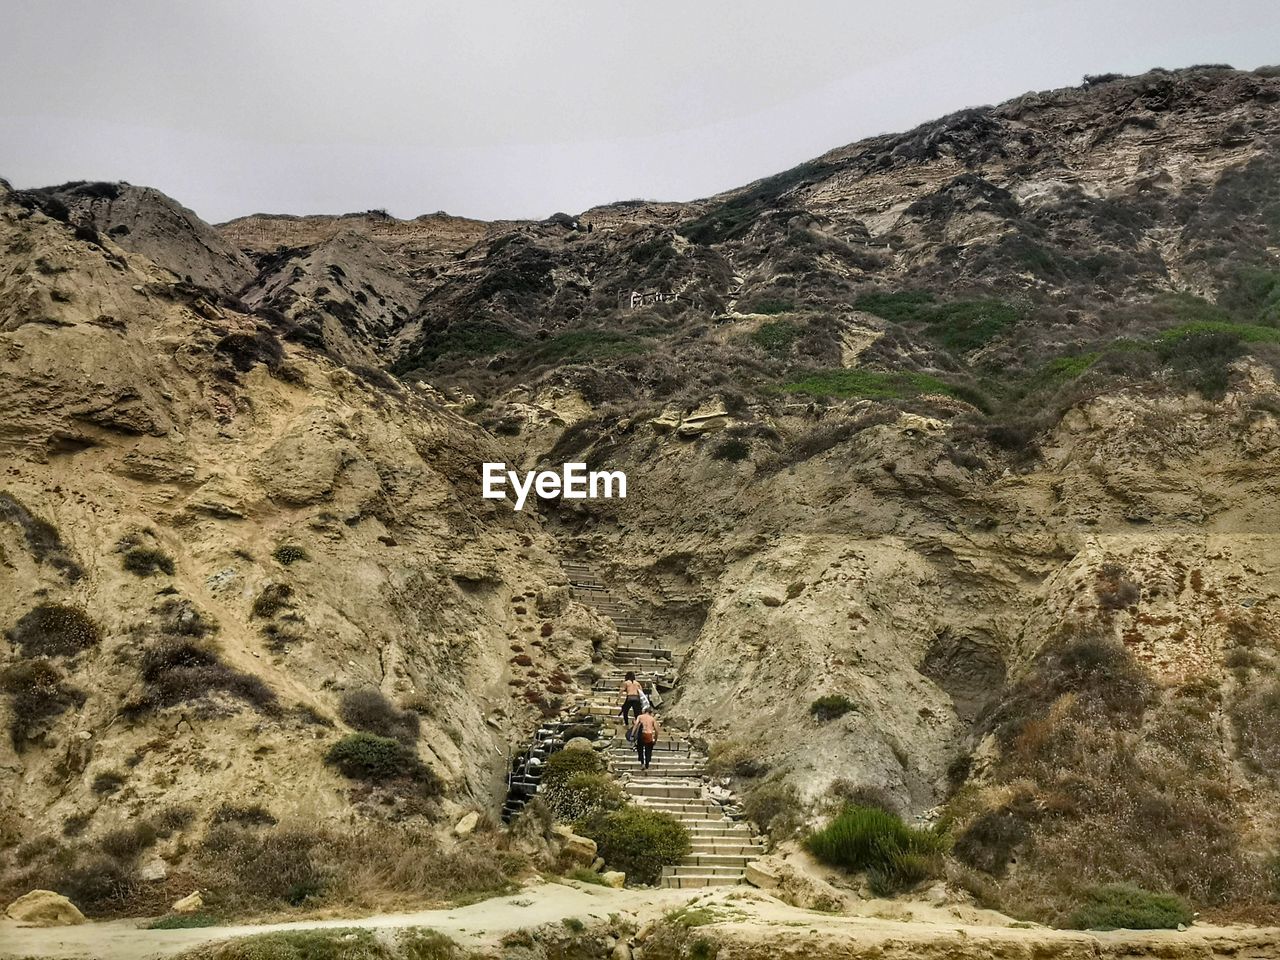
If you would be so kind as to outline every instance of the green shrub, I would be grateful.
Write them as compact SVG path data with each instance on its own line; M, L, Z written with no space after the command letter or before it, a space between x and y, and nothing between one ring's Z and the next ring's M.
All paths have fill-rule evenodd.
M783 320L765 322L749 335L749 339L764 351L772 356L780 358L787 356L802 330L796 324Z
M565 823L573 823L600 811L615 810L625 805L627 798L621 787L606 774L577 772L544 786L540 793L556 820Z
M689 833L680 821L667 813L635 806L627 806L617 810L597 813L580 823L578 829L585 836L596 841L599 854L609 864L624 872L635 882L650 884L658 882L663 866L676 864L691 851Z
M867 871L874 874L874 881L884 889L902 889L924 877L914 879L924 866L928 868L925 875L935 875L940 866L938 860L948 847L948 839L944 833L933 829L910 827L900 817L878 808L849 806L822 828L810 834L805 841L806 848L824 863L850 871Z
M389 948L380 943L373 931L355 928L334 930L303 930L276 932L229 939L213 945L200 947L178 955L176 960L396 960L396 954Z
M123 556L123 566L125 570L141 577L149 577L160 571L171 576L174 572L175 568L173 559L161 550L155 548L138 546L127 550Z
M398 740L409 747L417 742L420 730L420 717L412 711L400 709L378 690L370 687L343 692L338 712L345 723L358 730Z
M961 351L977 349L1017 323L1022 314L1019 308L1000 300L986 299L939 304L931 293L919 291L868 294L854 300L854 307L898 323L924 323L929 325L931 334L949 348Z
M295 562L302 561L306 561L310 559L308 552L301 546L288 544L284 544L277 547L273 554L274 559L283 565L288 566Z
M1128 884L1112 884L1093 888L1087 891L1085 901L1071 916L1067 926L1076 929L1173 929L1180 925L1189 926L1194 920L1194 914L1185 902L1175 895L1150 892Z
M957 388L929 375L909 372L883 372L865 369L835 369L813 371L803 378L785 383L779 388L786 393L794 393L820 397L880 399L911 397L929 393L951 396L957 396Z
M368 733L357 733L346 736L333 745L326 754L326 762L337 767L342 774L350 778L375 783L409 781L418 784L422 793L433 796L441 791L441 785L435 773L419 759L417 755L397 740Z
M22 649L23 656L70 656L97 645L101 640L101 633L96 623L80 608L63 604L43 603L24 614L7 633L8 639Z
M216 926L221 922L218 918L210 914L196 913L194 914L170 914L162 917L148 924L144 929L153 930L195 929Z
M842 695L825 695L814 700L810 706L809 711L812 716L820 722L824 722L836 719L848 713L857 709L857 705L848 698Z
M584 773L591 774L602 773L605 768L604 762L594 750L562 749L551 756L544 765L540 782L544 786L550 786L566 781L575 774Z

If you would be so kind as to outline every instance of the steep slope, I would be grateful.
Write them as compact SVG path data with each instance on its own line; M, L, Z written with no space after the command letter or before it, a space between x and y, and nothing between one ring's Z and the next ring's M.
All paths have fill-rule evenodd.
M257 273L249 259L191 211L155 189L122 183L71 183L38 191L66 208L70 222L108 236L123 249L140 254L182 279L227 295L235 295Z
M320 354L281 342L266 319L227 307L146 259L43 214L8 192L0 197L0 330L0 396L9 412L0 438L5 466L0 491L0 620L7 635L0 664L0 714L7 732L0 745L4 896L52 884L73 891L88 912L127 909L164 894L164 885L139 884L135 859L168 826L148 854L183 872L212 848L201 846L209 824L284 820L310 827L398 821L411 828L494 797L507 743L550 708L560 662L589 662L591 642L609 628L571 600L548 541L532 521L477 496L478 462L503 456L490 437L434 404L426 391L372 386ZM333 747L355 729L395 737L371 748L394 753L334 762ZM110 838L148 827L138 846L119 849ZM519 663L510 662L516 637L530 646Z
M392 338L421 299L421 291L403 278L396 267L372 240L348 231L310 248L285 250L261 258L261 272L242 298L251 308L277 310L292 327L289 338L327 352L344 363L374 367L388 351Z

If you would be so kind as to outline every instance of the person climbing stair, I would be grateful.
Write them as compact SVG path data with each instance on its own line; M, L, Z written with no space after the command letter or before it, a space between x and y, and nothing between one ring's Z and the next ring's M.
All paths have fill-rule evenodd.
M652 759L654 745L657 741L660 730L659 724L650 707L645 707L637 717L631 730L639 761L643 770L648 770Z

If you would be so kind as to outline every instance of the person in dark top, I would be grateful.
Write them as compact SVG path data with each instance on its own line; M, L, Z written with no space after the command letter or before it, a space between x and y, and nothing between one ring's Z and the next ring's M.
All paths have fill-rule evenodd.
M620 688L620 693L623 699L621 709L623 725L628 726L629 714L639 717L642 707L641 692L641 685L636 679L635 672L628 672Z

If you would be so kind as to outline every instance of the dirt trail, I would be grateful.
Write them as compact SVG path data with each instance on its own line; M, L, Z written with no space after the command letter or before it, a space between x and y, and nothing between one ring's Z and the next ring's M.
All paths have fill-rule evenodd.
M1103 933L1053 930L1032 925L1018 925L1000 914L963 906L935 906L918 902L861 901L851 914L838 916L794 908L752 888L619 890L576 884L536 882L515 894L458 908L372 916L360 919L336 919L163 931L138 929L135 921L117 921L54 929L28 929L0 920L0 958L92 958L96 960L146 960L170 956L204 943L276 931L356 927L389 931L416 926L436 930L471 948L492 946L506 933L572 918L605 921L612 912L632 917L640 927L685 904L702 908L710 921L695 931L722 946L721 956L750 960L790 957L818 960L858 957L897 960L937 957L949 960L1033 960L1159 957L1165 960L1228 958L1235 960L1280 960L1280 928L1195 926L1187 931L1118 931Z
M660 912L673 908L690 899L690 893L676 890L621 890L580 884L537 882L514 894L455 908L379 915L357 919L310 920L271 924L223 926L181 930L140 930L136 920L122 920L51 929L21 928L9 920L0 920L0 958L27 957L88 958L95 960L145 960L169 956L207 942L278 931L347 928L388 929L422 927L439 931L464 944L475 946L496 942L505 933L575 916L588 924L593 919L605 920L610 912Z

